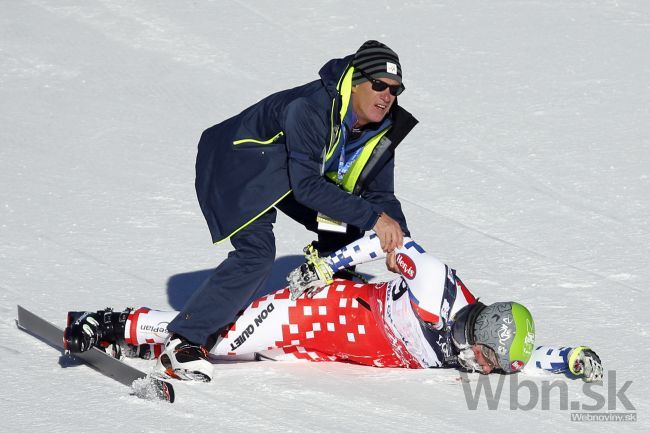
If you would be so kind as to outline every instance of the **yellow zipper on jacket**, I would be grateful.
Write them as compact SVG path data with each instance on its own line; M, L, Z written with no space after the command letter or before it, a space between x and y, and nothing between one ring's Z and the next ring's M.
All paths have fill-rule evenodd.
M354 68L350 66L337 85L337 89L341 97L341 107L339 114L341 122L347 112L351 98L352 78L354 72ZM341 134L341 125L335 125L334 111L336 99L333 99L330 120L331 124L330 129L330 138L331 136L329 147L324 151L323 168L328 160L331 158L340 142Z
M264 141L259 140L250 138L242 139L234 141L233 140L233 145L238 145L246 143L252 143L262 145L266 145L271 144L278 140L278 139L284 135L284 131L280 131L280 132L269 139Z

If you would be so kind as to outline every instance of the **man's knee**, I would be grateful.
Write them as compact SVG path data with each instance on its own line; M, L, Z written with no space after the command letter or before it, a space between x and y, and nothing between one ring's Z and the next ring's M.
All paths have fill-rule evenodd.
M254 261L262 264L269 261L272 263L274 260L276 252L275 242L273 237L259 236L249 236L244 239L233 240L232 245L236 249L231 253L241 260Z
M255 252L255 254L246 257L245 261L247 266L252 272L258 273L270 273L275 260L275 247L271 248L265 248Z
M252 258L268 259L270 257L272 261L275 256L275 239L273 231L273 224L275 220L276 211L274 209L265 214L245 228L231 237L230 241L235 250L236 254Z

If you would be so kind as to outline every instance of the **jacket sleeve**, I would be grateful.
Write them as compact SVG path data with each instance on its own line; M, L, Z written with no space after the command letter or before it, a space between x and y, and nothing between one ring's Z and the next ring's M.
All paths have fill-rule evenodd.
M406 236L410 236L405 217L401 207L401 203L396 197L394 193L394 155L369 183L363 191L361 196L370 203L377 214L384 212L399 223Z
M288 153L288 169L291 187L297 201L306 206L337 220L353 225L365 230L370 230L374 227L379 215L367 200L347 193L321 175L321 169L324 150L327 146L327 140L329 136L329 126L321 113L305 99L297 99L286 107L284 131Z

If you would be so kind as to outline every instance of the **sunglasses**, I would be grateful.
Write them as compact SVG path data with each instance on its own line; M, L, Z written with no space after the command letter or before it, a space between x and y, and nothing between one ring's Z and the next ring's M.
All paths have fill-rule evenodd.
M381 92L388 88L391 95L396 96L400 95L405 89L404 84L390 85L382 81L376 79L372 77L364 71L362 69L356 68L362 75L365 78L371 83L373 90L377 92Z

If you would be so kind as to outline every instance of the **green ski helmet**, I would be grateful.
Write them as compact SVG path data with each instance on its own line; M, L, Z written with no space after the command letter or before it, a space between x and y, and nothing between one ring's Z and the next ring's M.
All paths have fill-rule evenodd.
M459 347L476 344L481 344L491 348L497 356L500 369L507 373L520 371L530 359L534 350L535 328L532 316L527 308L517 302L498 302L487 306L478 301L477 303L469 305L460 310L455 316L452 331L453 341Z

